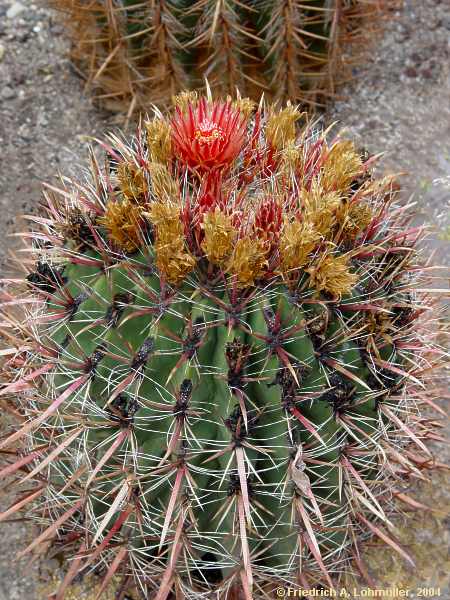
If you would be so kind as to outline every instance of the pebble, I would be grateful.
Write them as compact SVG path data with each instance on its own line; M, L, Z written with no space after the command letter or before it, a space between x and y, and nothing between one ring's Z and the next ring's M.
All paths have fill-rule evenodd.
M14 89L9 86L5 86L1 91L1 95L2 99L8 100L14 98L16 95L16 93Z
M0 62L2 61L5 54L6 50L4 46L5 45L0 44Z
M406 76L410 78L414 78L417 77L418 73L416 69L413 67L407 67L404 72Z
M14 39L16 39L18 42L23 43L27 41L29 37L30 33L29 31L20 31L15 34Z
M6 13L7 18L9 19L13 19L25 10L25 6L19 2L14 2L9 8Z

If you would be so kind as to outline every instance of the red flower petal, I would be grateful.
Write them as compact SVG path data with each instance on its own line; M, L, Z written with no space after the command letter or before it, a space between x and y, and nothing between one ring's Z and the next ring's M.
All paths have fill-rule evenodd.
M218 101L210 104L205 98L201 98L195 107L189 104L187 110L183 112L178 108L172 122L172 138L174 153L176 158L190 167L203 171L227 167L234 161L241 151L245 143L247 119L242 113L229 102Z

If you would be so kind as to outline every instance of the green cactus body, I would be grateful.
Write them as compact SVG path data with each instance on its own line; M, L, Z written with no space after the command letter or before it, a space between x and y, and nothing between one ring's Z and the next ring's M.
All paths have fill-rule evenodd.
M420 354L413 361L405 347L416 344L419 312L410 286L415 254L390 190L391 180L377 181L351 143L338 139L329 144L319 132L297 129L298 111L293 106L255 110L250 100L216 101L184 94L177 98L171 119L155 118L129 147L111 137L110 162L104 173L94 169L92 186L70 188L70 202L51 200L48 219L36 242L37 269L27 277L34 305L27 316L27 356L4 393L34 381L35 389L20 403L27 423L1 443L7 445L27 436L29 448L44 448L28 467L45 483L46 503L61 520L58 531L63 547L88 550L79 570L104 560L108 574L133 575L150 597L165 600L174 591L196 599L216 591L219 598L263 598L279 583L334 586L347 563L350 550L357 551L363 519L381 529L388 521L382 505L390 495L391 477L386 465L389 448L406 446L405 430L421 445L420 431L411 432L417 401L409 403L407 385L413 376L417 382ZM51 524L44 510L43 526ZM52 458L43 464L42 451Z

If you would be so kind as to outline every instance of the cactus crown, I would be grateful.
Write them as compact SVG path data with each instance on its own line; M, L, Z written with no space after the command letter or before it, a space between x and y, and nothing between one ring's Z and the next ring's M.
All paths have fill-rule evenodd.
M103 170L94 154L88 182L68 182L63 191L48 193L47 215L33 218L42 230L35 233L32 251L38 261L20 303L28 308L23 320L6 313L9 338L16 338L3 395L29 390L18 399L26 422L0 444L10 448L25 439L28 452L7 468L8 474L24 468L41 486L12 507L8 515L36 500L43 531L27 550L52 540L77 556L58 592L58 600L76 573L106 564L105 587L114 575L133 576L156 600L166 600L172 592L187 598L206 598L215 590L220 598L265 598L279 582L332 586L346 568L350 548L358 555L361 536L373 532L411 560L386 532L394 476L417 471L414 463L429 464L407 449L412 442L430 458L424 442L431 426L419 417L422 377L439 359L424 317L433 303L415 288L424 278L414 246L420 230L408 227L408 208L397 206L391 178L375 179L370 169L374 159L357 152L352 143L338 138L329 143L325 134L302 123L303 115L294 107L258 106L244 98L217 100L187 92L175 98L172 114L147 120L129 145L113 134L104 145L109 157Z
M117 174L119 187L117 200L109 203L100 221L118 250L128 252L139 249L150 232L155 254L155 263L160 274L168 284L177 285L191 274L204 279L226 281L229 286L241 289L278 277L288 285L295 287L303 273L308 273L308 286L317 292L323 291L336 298L349 293L358 277L350 272L351 244L373 219L373 206L366 200L373 190L370 186L349 198L351 185L357 178L368 179L367 168L350 141L336 141L329 149L318 136L315 156L304 154L312 152L309 144L297 145L297 124L303 116L292 104L281 110L270 108L264 113L259 110L252 116L254 105L247 99L216 101L190 94L175 98L174 116L169 120L158 117L146 124L149 162L132 155L121 156ZM303 136L312 135L308 129Z

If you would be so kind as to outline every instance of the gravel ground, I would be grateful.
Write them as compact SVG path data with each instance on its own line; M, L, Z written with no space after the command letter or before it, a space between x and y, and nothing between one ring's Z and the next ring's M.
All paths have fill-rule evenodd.
M391 14L385 33L371 54L367 65L357 73L359 79L345 89L325 120L338 120L358 142L372 152L386 152L382 164L384 169L405 172L403 183L405 193L416 201L422 219L437 227L432 243L441 259L448 263L450 232L448 204L450 189L441 181L450 175L450 14L448 0L405 0L402 11ZM37 5L7 0L0 0L0 144L2 151L0 166L0 270L6 274L10 261L9 254L15 246L15 238L7 236L21 229L19 214L37 210L42 180L54 182L59 172L74 173L81 156L85 160L88 135L98 136L114 125L114 118L94 108L83 92L83 84L67 60L68 49L62 30L52 12ZM450 484L443 474L436 474L431 483L415 490L416 497L439 510L432 516L420 516L399 531L399 537L418 557L418 567L413 573L376 545L368 550L368 559L372 572L387 586L395 584L411 588L409 597L416 598L415 585L441 586L440 597L444 600L450 598L450 566L448 561ZM38 582L51 566L15 562L14 554L33 533L25 524L10 523L1 528L5 550L0 555L0 600L44 600L47 595ZM448 448L440 448L438 452L440 461L449 460ZM76 600L86 597L80 592Z
M5 0L0 0L0 142L2 149L2 157L0 175L0 207L1 212L0 237L0 259L4 268L11 241L6 236L17 229L17 215L35 210L40 196L41 181L54 181L59 171L66 173L75 169L79 157L85 157L87 144L84 136L99 134L110 126L107 117L93 108L88 97L83 92L83 83L75 73L67 58L67 48L61 27L51 12L32 4L9 3Z

